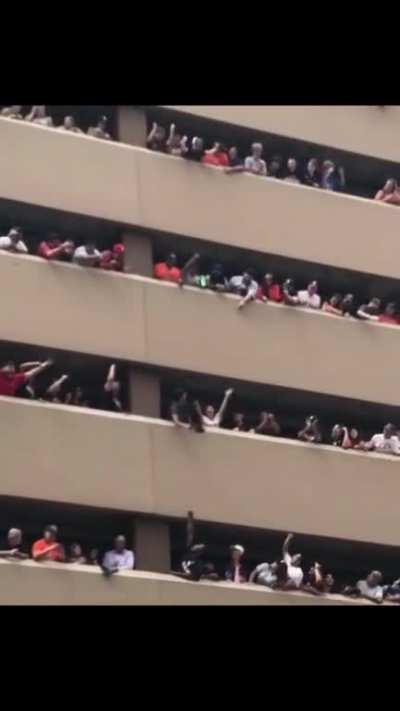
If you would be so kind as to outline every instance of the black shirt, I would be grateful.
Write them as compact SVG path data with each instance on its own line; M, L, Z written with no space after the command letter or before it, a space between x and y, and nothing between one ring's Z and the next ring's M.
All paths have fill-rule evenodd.
M151 150L159 152L166 152L166 140L164 139L161 140L154 138L149 141L147 141L147 147Z
M303 180L302 182L306 185L315 187L315 184L320 185L320 177L318 173L319 172L316 172L312 175L309 173L307 169L306 169L303 176Z
M112 393L104 391L101 400L100 408L107 411L120 413L124 411L123 410L120 402L118 398L113 397Z
M199 151L195 151L194 152L192 148L189 148L188 152L184 154L184 157L189 160L196 162L201 162L202 158L204 154L204 150Z
M176 415L181 422L188 423L190 422L190 408L188 402L182 403L175 401L173 401L170 406L170 412L171 416Z

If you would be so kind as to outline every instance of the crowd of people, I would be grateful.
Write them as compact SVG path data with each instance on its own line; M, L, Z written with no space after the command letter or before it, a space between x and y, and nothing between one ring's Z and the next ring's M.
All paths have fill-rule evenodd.
M48 261L60 261L69 262L84 267L98 268L110 271L123 271L125 246L121 243L115 243L111 249L101 251L97 248L96 243L93 239L87 239L81 246L76 246L72 239L62 239L58 233L52 232L45 239L41 241L36 251L36 255ZM18 226L14 226L9 230L8 234L0 237L0 250L18 254L30 254L31 252L27 245L22 228Z
M68 132L80 134L105 140L112 140L111 136L107 129L108 120L106 116L101 116L95 125L89 127L86 134L82 130L76 123L75 119L72 115L65 116L61 125L55 126L53 118L47 113L46 106L41 105L32 106L30 111L24 115L22 105L13 105L8 107L4 107L0 112L0 117L16 120L25 121L33 124Z
M300 185L336 192L344 191L346 187L346 177L344 167L336 164L333 160L323 160L313 157L303 163L294 156L284 158L280 155L265 156L263 143L257 142L252 143L248 155L243 158L235 145L227 146L223 140L214 141L211 147L207 148L205 140L199 136L194 136L190 138L178 131L175 124L171 124L168 131L155 121L147 138L147 145L150 150L164 153L214 167L223 169L226 174L248 173L262 177L268 177ZM395 178L389 178L380 190L376 192L374 199L387 204L400 205L400 188Z
M344 190L346 183L345 172L343 166L338 166L331 160L320 161L316 158L310 158L304 166L292 155L286 161L279 155L273 155L269 160L264 155L264 148L261 142L255 142L251 145L249 155L241 157L237 146L226 146L223 141L214 141L210 148L206 148L206 142L201 136L195 136L190 139L187 135L182 135L177 129L175 124L171 124L168 133L164 127L155 122L147 138L147 145L151 150L165 153L197 162L206 165L224 169L226 173L231 175L243 172L251 173L258 176L274 178L297 184L302 184L317 188L334 191Z
M85 554L79 541L72 543L67 550L63 543L59 541L57 525L52 524L45 527L42 538L35 541L30 549L24 543L22 530L18 528L11 528L8 532L4 546L0 553L0 558L12 561L26 560L30 558L39 563L44 562L66 563L72 565L88 565L99 566L107 577L124 570L132 570L135 566L135 556L133 551L127 548L127 542L124 534L115 536L112 547L101 558L99 548L92 548Z
M120 413L124 411L121 396L121 382L117 377L117 368L115 363L110 366L104 384L93 393L91 401L89 400L85 391L80 385L73 385L73 378L68 374L59 374L51 378L49 384L37 383L38 376L54 366L54 361L49 359L43 362L25 362L17 366L14 361L9 361L0 368L0 395L11 397L19 397L47 402L54 404L61 404L79 407L96 407L107 411Z
M298 289L293 278L287 278L281 284L270 271L259 278L252 268L247 268L241 272L228 277L222 264L214 263L206 272L200 269L200 254L194 254L183 267L179 267L176 253L169 253L164 260L154 265L154 277L159 280L211 290L221 293L230 293L239 297L238 310L255 301L266 303L270 302L318 310L336 316L392 325L400 325L400 311L396 302L390 301L383 306L382 299L375 297L357 304L355 295L351 293L344 294L336 293L325 299L321 298L318 281L312 280L304 288ZM57 261L70 262L79 266L119 272L124 271L124 259L125 247L123 243L116 243L109 249L100 251L93 239L87 239L84 244L77 247L71 239L62 239L58 233L51 232L39 244L35 252L40 257L48 261ZM0 237L0 250L17 254L27 254L31 253L21 227L15 226L9 230L8 234Z
M248 583L263 586L270 590L293 591L301 591L317 596L324 596L335 592L353 598L363 598L376 603L387 601L400 603L400 578L384 586L382 572L377 570L371 572L363 579L342 586L336 585L334 576L318 562L314 562L305 575L303 568L303 554L291 552L290 548L294 535L288 534L282 546L281 556L270 562L261 562L250 570L246 564L245 549L241 544L235 544L230 546L223 573L215 562L210 559L207 544L194 542L194 513L189 511L186 525L187 529L186 548L182 558L180 571L170 571L175 575L190 581L197 582L201 580L216 581L224 580L236 584ZM79 542L74 542L67 547L59 540L59 530L57 524L45 525L42 537L34 541L32 546L25 545L21 528L11 528L8 532L0 553L0 559L17 562L31 559L38 563L47 562L70 565L87 565L99 567L106 578L123 571L129 571L135 569L135 552L128 547L126 537L121 534L114 536L112 547L102 555L99 548L91 547L86 553Z
M324 161L314 157L308 159L304 164L294 156L284 158L276 153L269 158L264 156L264 145L259 142L252 143L248 155L242 158L236 145L228 147L223 140L213 141L212 146L206 148L206 141L200 136L187 137L177 130L176 125L171 123L168 131L155 121L147 137L147 147L151 150L168 154L222 169L229 175L245 172L264 177L268 177L330 191L344 191L346 187L345 168L328 159ZM86 133L77 125L75 117L71 115L65 116L61 124L57 126L44 105L34 105L24 116L22 104L5 107L0 111L0 117L29 122L33 124L106 140L113 140L108 130L108 120L106 116L100 116L95 125L89 127ZM400 205L400 189L396 179L388 178L382 187L375 194L375 200L392 205Z
M125 413L122 381L117 377L117 365L114 363L109 366L104 382L91 388L89 396L88 389L76 383L76 379L68 373L48 374L56 366L52 359L41 362L37 361L24 362L18 365L12 359L0 367L0 395L40 401L77 407L94 408L117 413ZM291 433L285 432L285 428L275 413L265 410L247 413L235 410L227 412L234 390L231 388L226 390L219 408L209 403L201 404L197 397L190 396L187 390L178 389L174 392L169 408L169 417L177 428L203 432L223 427L238 432L277 437L292 437ZM301 441L313 444L324 443L347 450L382 453L400 455L400 429L390 422L385 425L382 432L368 437L363 437L358 427L341 423L335 424L328 437L324 437L319 418L310 414L298 431L297 438ZM47 372L46 382L42 382L39 376Z
M195 542L194 514L190 510L188 514L186 527L187 531L186 550L181 563L181 571L175 574L188 580L195 581L205 580L216 581L224 579L235 584L251 583L265 587L270 590L301 591L317 596L329 595L334 592L354 598L362 598L381 604L384 600L400 603L400 578L383 586L383 572L375 570L369 573L366 577L351 584L342 585L336 584L334 576L319 562L314 562L305 575L302 565L303 559L302 554L289 551L294 538L293 534L288 534L284 541L280 557L270 562L261 562L249 571L246 564L245 549L241 544L230 545L230 555L222 576L215 563L210 558L207 544Z
M359 429L353 425L347 425L340 423L334 425L328 438L324 438L319 418L314 415L310 415L305 420L304 424L298 432L296 437L301 441L313 444L325 443L342 449L368 452L372 451L400 456L400 428L391 423L385 425L382 432L363 439ZM229 401L235 391L231 388L226 390L220 406L217 410L212 404L201 405L197 398L190 397L188 391L183 389L176 389L169 410L171 420L177 428L191 430L200 433L224 426L224 419ZM285 436L284 428L275 413L264 410L257 415L246 415L242 412L235 411L230 415L231 429L235 432L244 432L275 437Z
M255 301L266 303L269 302L312 309L336 316L392 325L400 325L400 311L396 302L390 301L384 306L380 298L374 297L358 304L355 295L351 293L336 293L324 300L320 295L318 281L312 280L304 288L298 289L293 278L288 278L280 283L271 272L267 272L260 279L252 268L247 268L240 273L228 277L222 264L215 263L205 272L199 268L200 256L197 252L183 267L179 267L176 253L169 253L163 262L157 262L154 267L154 277L159 280L172 282L181 286L188 285L221 293L230 293L240 297L237 306L238 310Z

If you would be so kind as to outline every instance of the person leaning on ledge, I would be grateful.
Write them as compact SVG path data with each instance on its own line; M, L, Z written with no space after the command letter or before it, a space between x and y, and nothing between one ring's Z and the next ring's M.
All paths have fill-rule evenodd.
M8 532L6 542L7 549L0 551L0 558L8 560L25 560L29 558L28 552L24 552L22 544L22 531L17 528L11 528Z

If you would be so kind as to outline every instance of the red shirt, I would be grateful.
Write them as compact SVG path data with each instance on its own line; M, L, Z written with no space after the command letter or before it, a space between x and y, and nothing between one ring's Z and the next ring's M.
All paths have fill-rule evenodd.
M41 558L40 560L49 560L59 562L63 562L65 558L64 549L61 544L57 544L57 548L48 551L47 555ZM54 542L52 543L47 542L44 538L37 540L33 545L32 550L32 556L35 557L38 553L43 553L49 548L54 545Z
M117 271L122 271L122 261L112 250L108 250L102 253L100 264L100 268L105 269Z
M256 297L260 301L265 295L270 300L276 302L281 302L283 298L282 290L279 284L274 284L269 287L266 294L264 286L259 286Z
M219 152L215 153L205 153L203 157L201 163L209 165L227 167L229 166L229 162L228 155L224 152Z
M28 379L25 373L19 373L9 374L4 372L0 370L0 395L9 396L14 396L18 389L27 382Z
M47 259L49 258L49 254L52 250L52 249L46 241L42 241L39 246L38 251L38 256L40 256L43 258Z
M170 267L164 262L155 265L154 270L154 275L157 279L174 282L178 283L181 277L181 271L177 266Z

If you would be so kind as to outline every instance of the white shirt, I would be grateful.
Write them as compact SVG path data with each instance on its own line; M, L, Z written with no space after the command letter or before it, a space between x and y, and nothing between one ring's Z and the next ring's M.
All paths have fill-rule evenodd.
M88 253L85 245L83 245L77 248L76 247L73 257L73 262L78 264L91 265L97 263L101 255L100 253L96 248L92 254Z
M317 294L310 295L308 290L300 290L297 295L301 305L305 305L311 308L318 309L321 307L321 297Z
M114 550L108 551L105 555L103 561L103 565L109 568L118 568L118 570L130 570L134 568L134 554L131 550L124 549L121 553Z
M357 583L357 587L360 592L362 596L374 600L383 600L383 587L379 585L372 587L368 586L366 580L362 580Z
M2 236L0 239L0 249L9 250L11 247L20 253L28 253L28 249L23 241L19 240L16 244L12 242L11 238L8 236Z
M370 445L372 445L373 449L378 451L392 453L400 455L400 441L398 437L394 435L389 438L385 438L383 434L375 434L370 441Z
M246 171L251 172L254 174L266 176L267 172L266 162L260 158L256 158L252 156L248 156L245 160L244 166Z
M205 415L202 415L202 421L204 426L211 427L218 427L220 426L221 418L219 414L217 413L213 419L210 418Z
M300 588L303 581L304 574L301 568L296 566L291 566L292 557L289 553L285 553L284 557L284 561L287 566L287 573L288 579L292 581L295 584L296 588Z

